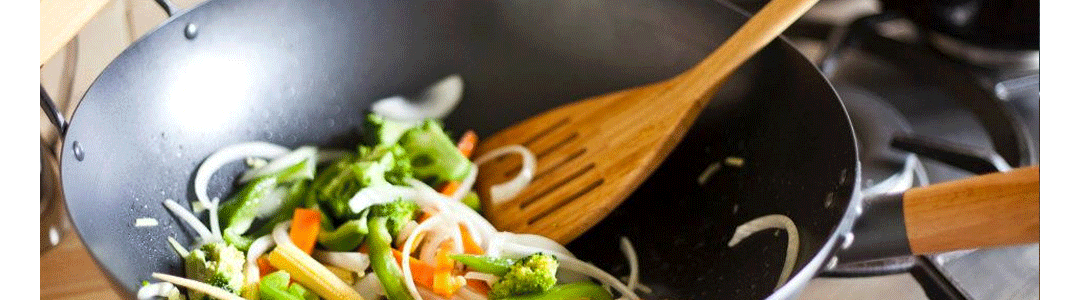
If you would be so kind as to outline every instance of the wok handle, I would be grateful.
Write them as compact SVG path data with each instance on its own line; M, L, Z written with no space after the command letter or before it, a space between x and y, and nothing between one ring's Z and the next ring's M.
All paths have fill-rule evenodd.
M967 179L908 190L903 195L904 218L909 245L913 254L927 254L962 249L1033 243L1039 242L1039 166L1031 166L1007 172L979 176Z
M43 111L52 124L56 127L61 137L65 135L68 123L66 121L63 114L59 110L42 85L40 88L40 105Z
M164 10L168 17L172 17L177 11L177 10L176 6L172 4L169 0L155 0L156 3Z
M928 254L953 250L1033 243L1039 241L1039 166L1031 166L1000 173L987 174L952 182L911 189L901 194L888 194L866 199L860 215L856 220L851 234L847 236L837 255L838 263L846 264L914 254Z

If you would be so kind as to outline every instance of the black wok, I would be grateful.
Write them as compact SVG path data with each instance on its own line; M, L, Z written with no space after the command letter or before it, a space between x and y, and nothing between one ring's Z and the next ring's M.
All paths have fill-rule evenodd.
M711 1L372 1L212 0L176 16L129 47L104 70L83 97L66 132L61 159L62 184L71 218L89 252L129 297L152 272L182 273L182 262L165 243L171 235L187 246L194 235L162 207L162 200L194 201L192 179L198 164L218 147L258 139L293 147L306 144L351 148L358 140L357 126L372 100L395 94L412 92L448 74L460 73L466 82L463 102L445 121L450 130L476 129L481 138L515 122L569 101L671 77L703 58L748 18L730 5ZM598 226L568 246L581 257L618 276L628 272L616 240L625 235L636 245L642 268L642 281L654 289L652 298L735 298L792 297L827 263L854 221L859 173L855 142L844 108L826 79L788 43L777 39L741 68L708 106L672 155L635 194ZM733 249L725 246L737 224L773 212L787 215L799 226L799 254L793 278L783 288L773 291L783 260L784 239L768 234L755 234ZM695 180L706 167L729 156L740 156L748 163L742 168L724 168L701 186ZM234 178L220 174L211 179L210 197L228 194ZM156 217L161 226L136 229L135 218Z

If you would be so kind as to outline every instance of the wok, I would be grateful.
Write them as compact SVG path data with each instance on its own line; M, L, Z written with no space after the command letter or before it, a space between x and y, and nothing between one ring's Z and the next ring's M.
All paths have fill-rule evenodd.
M703 58L748 18L732 5L709 0L693 1L620 0L616 1L377 1L211 0L177 15L130 46L103 71L86 93L67 127L61 158L61 179L70 217L87 249L120 289L130 298L151 272L183 273L181 260L166 244L171 235L187 246L194 235L163 207L162 200L194 201L192 178L199 163L216 149L233 143L258 140L294 147L307 144L351 149L359 140L357 128L373 99L416 90L448 74L460 73L465 81L464 100L445 120L450 131L476 130L481 137L567 101L669 78ZM791 298L833 258L861 207L856 143L845 110L829 83L809 61L783 40L776 40L738 70L708 106L669 158L630 198L599 225L568 246L575 254L618 276L628 273L616 240L626 235L635 245L641 261L642 281L654 290L647 298ZM732 249L725 245L739 223L774 212L789 216L799 228L798 260L790 282L773 291L783 262L785 240L769 234L754 234ZM235 163L211 179L210 197L225 197L242 165ZM723 168L702 185L695 180L709 165L730 156L742 157L747 163L741 168ZM135 228L134 219L148 217L160 220L160 226Z

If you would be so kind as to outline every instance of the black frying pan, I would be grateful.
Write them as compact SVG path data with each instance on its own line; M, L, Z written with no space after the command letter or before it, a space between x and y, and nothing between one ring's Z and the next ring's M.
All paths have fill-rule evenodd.
M292 147L306 144L351 148L358 140L357 127L373 99L414 91L448 74L460 73L465 80L464 101L445 121L451 130L475 129L482 137L520 120L568 101L671 77L703 58L748 18L730 5L707 1L380 1L212 0L176 16L129 47L106 68L85 94L66 132L61 158L62 182L70 216L87 248L118 286L130 296L152 272L182 273L182 262L165 243L169 235L188 245L193 235L160 204L166 198L194 201L192 181L196 167L206 156L224 145L260 139ZM740 69L705 110L681 144L651 178L603 223L569 245L572 251L616 275L628 272L616 240L625 234L635 243L642 266L642 281L653 288L655 298L735 298L792 297L827 263L854 222L859 173L854 136L841 102L815 67L785 41L775 41ZM793 279L778 291L773 290L784 256L784 239L758 233L730 250L726 244L737 224L772 212L786 214L799 226L800 248ZM729 156L741 156L748 162L743 168L724 168L701 186L695 180L708 165ZM211 179L210 197L228 194L234 178L220 175ZM161 220L160 227L134 228L133 221L144 216Z

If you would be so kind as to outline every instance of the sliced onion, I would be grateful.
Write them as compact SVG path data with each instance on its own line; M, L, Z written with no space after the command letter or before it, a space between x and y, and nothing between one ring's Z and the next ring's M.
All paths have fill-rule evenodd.
M211 233L216 240L223 240L223 239L220 227L219 219L220 199L215 197L211 202L211 206L209 210L209 217Z
M168 236L167 239L169 243L175 252L183 258L187 257L189 253L187 249L186 249L177 241L172 236Z
M392 202L398 199L415 199L417 194L414 188L399 186L388 184L382 184L365 187L359 190L348 202L349 206L353 213L358 213L367 208L373 205L382 204Z
M417 226L406 240L404 249L402 251L402 259L401 266L403 278L407 278L410 280L404 280L407 288L414 299L421 299L415 283L412 275L410 264L411 259L408 259L420 233L429 230L433 227L442 223L442 219L445 213L441 213L432 216L422 222Z
M354 284L354 289L360 294L363 299L380 299L380 297L386 295L386 293L381 285L381 283L374 273L369 273Z
M428 236L427 242L419 248L419 259L424 262L434 266L436 262L435 259L436 253L439 247L446 242L451 239L452 233L445 229L449 226L446 222L442 222L439 224L435 225L435 228L431 229L431 232Z
M155 272L156 273L152 273L152 277L167 282L184 287L190 290L195 290L216 298L226 300L245 300L244 298L218 287L194 280Z
M203 243L215 241L215 237L207 227L196 217L177 203L171 199L166 199L163 204L178 217L196 231L196 232Z
M486 300L488 299L487 295L479 292L467 285L459 289L454 298L459 298L465 300Z
M476 164L471 164L469 172L466 177L461 183L451 196L449 197L452 201L461 202L467 194L471 191L476 180L478 175L478 168Z
M493 225L476 212L460 201L454 201L439 193L422 182L414 179L409 179L408 183L419 192L416 199L419 205L424 206L436 207L437 210L444 212L451 212L450 216L454 219L455 223L463 223L470 233L470 236L482 247L486 247L486 242L490 236L497 232Z
M430 290L425 287L422 287L418 288L418 295L422 298L416 298L414 299L433 300L448 300L450 299L444 297L441 295L437 294Z
M275 226L272 232L273 239L277 246L282 247L290 248L294 249L298 251L303 251L296 246L291 240L288 234L288 229L291 224L291 220L279 223Z
M172 293L180 293L172 283L166 282L159 282L155 283L149 284L143 286L137 291L137 300L156 300L160 298L168 297Z
M147 217L143 218L137 218L134 223L134 227L151 227L158 226L159 224L158 220L154 218L150 217Z
M502 232L501 234L506 235L506 241L521 245L533 247L559 253L569 257L575 257L567 248L551 239L540 235L520 233Z
M787 239L787 250L783 270L774 289L779 289L786 281L793 270L797 256L799 239L797 227L789 217L777 214L773 214L760 217L745 223L737 227L734 234L728 244L729 247L733 247L738 244L742 240L756 232L768 229L780 229L786 231Z
M194 186L196 197L204 207L211 207L210 199L207 194L207 190L210 178L215 173L224 165L237 160L253 157L274 158L285 154L289 152L288 148L271 143L255 141L257 142L247 142L230 145L220 149L207 157L200 165L196 173L194 181Z
M455 74L444 78L428 87L418 95L415 102L401 96L392 96L372 103L372 111L387 118L403 121L421 120L425 118L434 118L441 119L446 117L459 103L463 95L464 83L460 75Z
M325 264L341 268L355 272L359 274L364 274L370 264L370 259L368 255L360 252L336 252L315 250L312 254L312 257L318 261Z
M312 146L302 146L291 152L278 156L262 167L245 171L238 181L241 183L247 182L255 178L276 173L293 166L301 163L308 162L304 171L305 178L313 178L314 176L316 163L311 163L317 161L317 149Z
M250 285L259 282L260 278L260 274L257 262L258 257L271 250L275 245L273 237L269 234L258 238L252 242L246 254L246 263L244 269L246 284Z
M492 185L490 189L490 194L491 202L496 206L514 197L527 186L534 176L536 168L536 157L531 151L520 145L510 145L501 147L486 153L477 159L476 164L481 165L491 160L504 155L516 152L522 156L522 167L519 173L512 179L499 184Z
M469 271L462 276L467 279L471 279L478 280L486 282L489 286L493 284L500 279L499 277L491 274Z
M627 237L624 236L620 238L620 248L626 257L627 259L630 272L627 282L627 287L632 291L636 289L639 279L639 271L638 258L632 244Z

